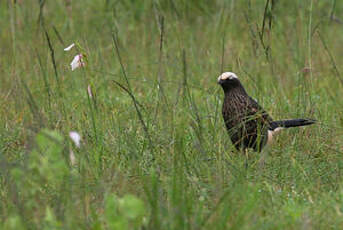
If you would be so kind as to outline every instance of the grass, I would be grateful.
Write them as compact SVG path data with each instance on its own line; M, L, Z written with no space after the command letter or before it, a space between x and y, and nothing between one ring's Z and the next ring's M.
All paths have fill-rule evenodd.
M175 0L163 1L90 1L46 1L0 1L0 79L0 229L341 229L343 213L343 121L341 59L343 36L342 14L343 4L339 1L229 1L217 0L212 2ZM235 152L226 132L221 115L222 91L216 83L217 76L224 71L233 71L239 76L246 89L275 119L308 117L318 119L317 125L283 131L272 146L261 153L249 152L249 168L245 168L245 155ZM69 64L75 55L81 52L87 57L87 66L71 72ZM81 134L81 147L77 148L67 135L72 130ZM62 50L75 41L79 46L66 53ZM76 158L74 165L70 160L71 150ZM92 91L92 97L87 92L88 85Z

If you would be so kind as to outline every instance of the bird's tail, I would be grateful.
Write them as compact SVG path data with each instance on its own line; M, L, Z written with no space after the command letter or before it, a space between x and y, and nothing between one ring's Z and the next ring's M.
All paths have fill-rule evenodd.
M292 127L305 126L313 124L317 121L316 120L310 119L290 119L288 120L284 120L274 121L270 123L270 128L271 130L275 130L278 128L287 128Z

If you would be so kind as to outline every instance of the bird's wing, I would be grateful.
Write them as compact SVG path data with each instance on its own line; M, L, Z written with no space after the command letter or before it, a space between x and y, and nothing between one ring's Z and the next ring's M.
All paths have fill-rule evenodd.
M248 106L249 107L248 111L251 111L251 114L248 115L255 116L255 118L261 119L262 122L266 124L268 124L273 121L272 117L258 104L256 100L255 100L249 96L249 97L248 101L249 99Z

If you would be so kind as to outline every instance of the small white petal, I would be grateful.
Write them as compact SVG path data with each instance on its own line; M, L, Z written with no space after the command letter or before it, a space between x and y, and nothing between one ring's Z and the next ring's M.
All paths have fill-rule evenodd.
M75 43L72 43L72 44L64 49L64 51L70 51L75 45Z
M85 64L82 59L82 54L77 54L79 55L76 55L70 65L71 65L71 67L72 71L76 69L77 68L84 66Z
M92 98L93 95L92 94L91 86L89 84L87 89L89 97Z
M69 135L72 140L79 149L80 145L81 138L79 134L79 133L76 132L76 131L73 131L69 132Z

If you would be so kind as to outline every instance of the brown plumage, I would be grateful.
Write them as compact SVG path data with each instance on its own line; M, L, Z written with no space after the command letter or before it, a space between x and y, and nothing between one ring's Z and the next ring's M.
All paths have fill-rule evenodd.
M272 139L273 133L278 131L283 128L309 125L314 123L314 120L306 119L298 119L274 121L262 107L253 99L247 94L243 86L236 75L230 72L225 72L218 77L218 82L223 88L225 96L222 109L222 113L227 130L232 142L237 150L241 149L252 148L256 151L261 151L264 146Z

